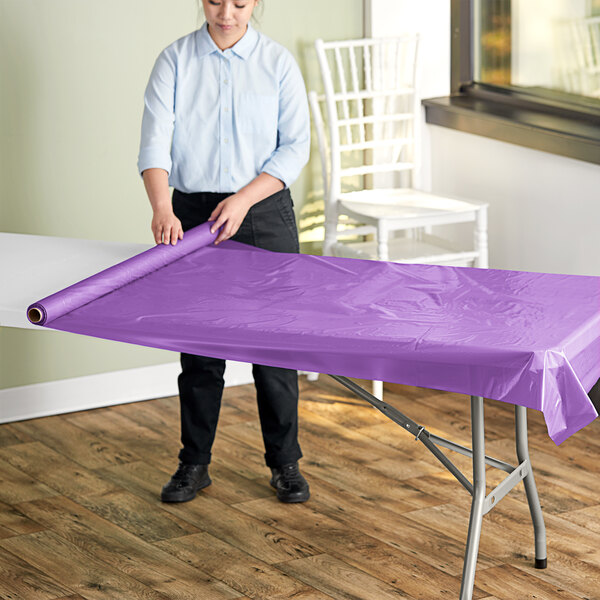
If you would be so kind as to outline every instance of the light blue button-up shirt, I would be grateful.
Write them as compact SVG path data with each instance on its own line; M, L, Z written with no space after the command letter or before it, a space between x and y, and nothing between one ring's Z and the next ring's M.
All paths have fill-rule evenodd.
M309 158L310 126L306 90L300 70L290 52L248 25L246 33L232 48L221 51L211 38L206 23L200 29L174 42L160 54L154 66L146 89L138 167L140 173L149 168L160 168L169 172L169 185L183 192L237 192L263 171L277 178L288 187L297 177Z

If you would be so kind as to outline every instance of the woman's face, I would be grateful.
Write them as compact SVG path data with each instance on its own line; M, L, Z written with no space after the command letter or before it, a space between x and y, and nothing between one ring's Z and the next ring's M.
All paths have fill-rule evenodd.
M230 47L236 43L245 33L254 9L259 0L202 0L205 17L208 24L209 32L219 47L223 49Z

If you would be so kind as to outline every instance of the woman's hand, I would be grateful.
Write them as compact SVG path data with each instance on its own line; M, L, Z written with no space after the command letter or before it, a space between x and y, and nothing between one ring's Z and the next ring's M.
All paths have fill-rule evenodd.
M234 236L237 232L250 208L253 203L244 195L238 193L227 197L219 203L209 217L208 221L216 221L211 227L211 233L216 232L223 224L223 228L215 241L215 245Z
M151 228L156 244L164 243L176 245L178 239L183 239L183 229L180 221L174 214L171 201L169 194L168 173L164 169L158 168L150 168L143 171L143 177L144 183L153 211L153 216Z
M179 239L183 239L183 229L180 221L173 212L172 208L167 208L154 211L151 227L156 244L162 243L175 245Z

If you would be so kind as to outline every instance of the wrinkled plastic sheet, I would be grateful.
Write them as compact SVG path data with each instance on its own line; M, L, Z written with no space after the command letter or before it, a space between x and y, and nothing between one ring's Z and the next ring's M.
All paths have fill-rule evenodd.
M228 240L216 246L207 222L187 232L175 246L159 245L35 303L27 310L31 321L53 329L175 351L267 365L424 387L480 396L540 410L544 415L550 437L558 444L598 417L587 393L600 377L600 278L487 269L410 264L270 252Z

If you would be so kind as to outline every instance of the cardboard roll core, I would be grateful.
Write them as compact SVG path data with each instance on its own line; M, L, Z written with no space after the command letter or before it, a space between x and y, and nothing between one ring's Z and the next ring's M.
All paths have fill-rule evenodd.
M33 323L38 323L43 320L43 315L40 309L36 308L31 308L28 312L28 316L29 320Z

